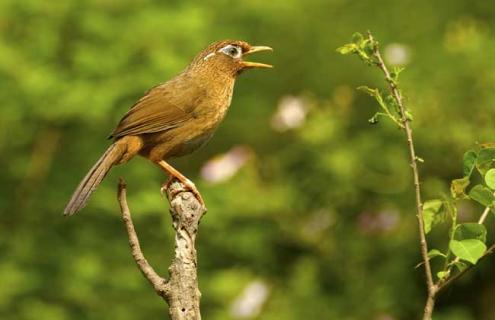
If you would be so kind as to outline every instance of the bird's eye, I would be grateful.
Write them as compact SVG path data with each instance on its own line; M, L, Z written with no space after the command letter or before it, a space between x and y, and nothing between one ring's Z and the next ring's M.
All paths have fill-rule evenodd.
M220 51L225 54L232 57L233 58L240 58L241 54L242 54L242 50L237 46L232 45L228 45L221 49Z

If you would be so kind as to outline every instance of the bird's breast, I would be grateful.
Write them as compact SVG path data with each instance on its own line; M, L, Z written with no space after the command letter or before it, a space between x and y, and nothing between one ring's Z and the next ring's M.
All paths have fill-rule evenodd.
M180 156L188 154L200 148L209 141L224 118L230 106L232 98L232 93L224 95L224 99L209 101L213 104L208 105L203 103L194 110L193 118L194 119L182 128L188 132L184 134L184 138L171 153L175 156Z
M201 95L196 97L190 103L195 106L190 108L190 117L180 125L172 129L150 135L146 140L148 147L144 148L142 153L146 155L152 153L154 157L165 159L169 157L179 157L190 153L198 149L207 143L213 135L215 131L224 118L230 106L232 98L234 81L230 81L220 86L201 86Z
M221 86L212 86L206 90L206 96L194 111L194 117L198 120L200 120L200 125L204 126L205 130L213 129L217 127L219 123L223 120L231 104L233 93L234 83L233 81Z

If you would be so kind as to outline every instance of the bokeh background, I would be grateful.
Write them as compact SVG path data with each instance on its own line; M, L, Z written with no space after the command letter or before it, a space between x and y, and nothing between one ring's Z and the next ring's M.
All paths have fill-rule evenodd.
M355 90L358 85L383 86L380 75L354 57L340 56L334 49L349 41L353 32L371 30L382 45L388 63L407 67L400 80L413 115L418 154L426 160L421 169L425 199L447 194L450 179L461 176L461 154L478 142L495 141L495 37L495 4L490 1L447 0L363 1L338 0L208 1L96 0L1 0L0 13L0 319L166 319L166 307L141 276L131 258L115 195L119 175L127 179L130 205L145 254L158 271L165 275L171 258L173 237L166 201L160 198L159 187L165 179L161 171L140 157L112 171L81 214L65 220L61 213L75 186L108 145L107 136L127 109L149 88L172 77L211 42L229 37L275 48L273 54L258 54L255 60L274 64L276 69L245 72L237 82L231 111L210 143L192 156L172 161L201 189L209 210L201 225L198 241L200 287L203 294L202 309L204 319L418 319L424 302L423 270L414 266L420 261L410 172L403 134L386 121L374 126L367 124L376 109L373 99ZM495 261L491 257L440 297L434 319L494 319ZM461 213L465 219L476 219L482 208L465 205ZM430 236L435 246L447 245L441 231Z

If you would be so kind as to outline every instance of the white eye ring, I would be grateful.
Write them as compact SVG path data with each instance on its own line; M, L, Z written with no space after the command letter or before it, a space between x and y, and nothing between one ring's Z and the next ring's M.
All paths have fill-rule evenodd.
M231 45L227 45L219 50L219 52L221 52L233 58L240 58L242 55L242 50L239 46Z

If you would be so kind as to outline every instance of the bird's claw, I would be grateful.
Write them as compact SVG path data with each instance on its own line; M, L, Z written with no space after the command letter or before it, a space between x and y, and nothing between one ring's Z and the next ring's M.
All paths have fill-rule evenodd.
M187 180L183 181L179 181L184 185L185 189L186 190L177 189L173 190L169 193L170 197L170 199L174 197L179 193L184 191L188 191L192 193L201 205L202 206L204 207L205 205L204 201L201 195L193 182L187 179ZM167 182L161 187L160 191L162 196L164 197L166 196L172 182L177 178L173 177L172 177L167 180Z
M171 176L172 177L169 177L167 181L164 183L160 189L160 193L163 198L167 198L167 192L170 187L171 184L175 178ZM175 195L176 194L172 195L175 196Z
M188 184L186 184L186 188L190 190L188 191L191 191L202 207L205 207L205 204L203 199L201 195L195 185L195 184L188 180L187 179Z

